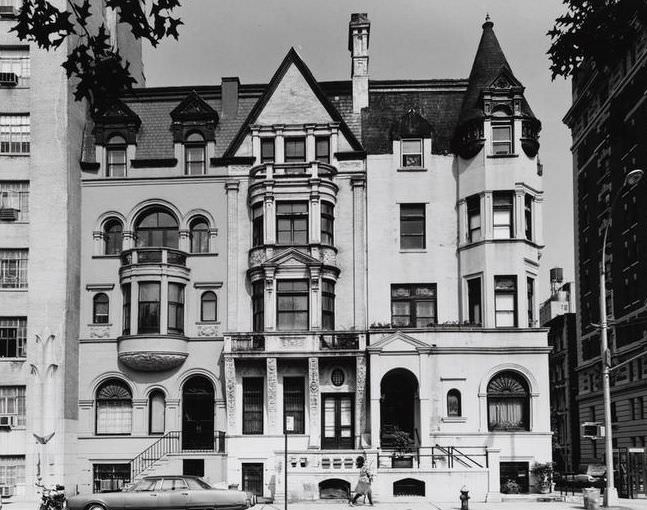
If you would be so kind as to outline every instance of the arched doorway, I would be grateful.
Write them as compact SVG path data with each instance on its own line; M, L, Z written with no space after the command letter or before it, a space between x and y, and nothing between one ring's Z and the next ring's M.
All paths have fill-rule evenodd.
M407 432L413 442L415 440L418 414L417 410L418 404L418 382L414 374L403 368L390 370L381 380L381 419L380 438L382 447L393 447L393 433L398 430Z
M202 376L194 376L185 382L182 393L182 447L186 450L212 450L214 446L214 389L212 383L206 378Z

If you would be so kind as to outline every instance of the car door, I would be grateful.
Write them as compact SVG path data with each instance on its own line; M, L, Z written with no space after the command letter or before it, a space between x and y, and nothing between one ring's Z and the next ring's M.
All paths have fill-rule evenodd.
M188 487L183 478L175 477L165 477L162 481L161 488L159 492L158 507L159 509L168 510L185 510L187 507L189 499L189 492Z
M138 510L154 508L158 507L159 494L157 490L159 487L161 480L157 479L143 479L138 482L134 488L134 490L123 492L123 503L125 510Z

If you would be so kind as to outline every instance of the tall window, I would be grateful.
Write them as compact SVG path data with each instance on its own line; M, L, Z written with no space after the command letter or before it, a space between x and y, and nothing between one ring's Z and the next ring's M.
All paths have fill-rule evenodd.
M168 283L168 333L183 334L184 332L184 285L173 283Z
M497 123L492 125L492 153L495 155L508 155L513 153L512 126L511 122L507 122L505 123Z
M175 218L168 212L161 210L152 210L141 216L135 227L136 243L138 247L161 247L178 248L178 224Z
M481 278L478 277L467 280L468 294L468 306L469 320L470 324L478 325L482 324L482 301Z
M533 216L532 212L533 202L533 197L527 193L524 198L524 207L525 229L525 236L527 240L532 240L533 236Z
M15 487L16 485L25 483L25 455L0 455L0 486Z
M510 192L496 192L493 196L493 234L495 239L508 239L513 237L513 194Z
M425 224L425 204L400 204L400 249L423 249L426 247Z
M321 244L332 246L334 243L334 207L330 202L321 201Z
M277 237L278 244L293 245L303 245L308 243L308 204L305 202L278 202L276 205Z
M139 282L139 289L138 316L138 333L160 333L160 282Z
M165 430L165 406L166 408L165 396L163 392L159 390L154 390L149 397L149 434L164 434Z
M447 394L447 417L458 417L462 416L461 401L461 394L459 390L455 389L451 389Z
M15 415L16 426L21 427L26 426L26 390L25 386L0 386L0 415Z
M307 280L277 280L276 284L277 292L277 326L279 330L305 330L309 329L309 309L308 305L309 301L308 297L309 289Z
M108 296L104 293L99 293L94 296L93 301L93 324L107 324L109 321L109 301Z
M305 434L305 381L303 377L283 377L283 384L284 420L284 430L286 427L287 417L292 417L294 424L294 428L292 433L301 434Z
M252 246L262 246L264 243L264 227L263 204L261 203L259 204L255 204L252 208Z
M529 393L527 383L520 374L512 371L504 371L492 378L487 387L488 421L488 427L490 431L501 430L507 431L512 430L529 430Z
M106 147L107 177L122 177L126 175L127 157L127 145L126 140L121 136L117 135L110 138Z
M26 352L27 338L26 334L27 326L27 320L23 317L0 317L0 358L22 358L26 357Z
M271 138L261 138L261 163L270 163L275 161L275 141L273 137Z
M481 221L480 200L480 196L477 195L470 197L466 200L468 217L468 242L476 242L481 240Z
M422 143L422 139L416 139L412 140L401 140L401 164L403 168L410 167L423 167Z
M185 141L185 173L188 175L201 175L206 173L206 144L204 138L200 133L195 132L188 135Z
M205 218L197 218L192 221L190 227L191 253L209 253L209 228Z
M393 284L391 287L391 307L392 315L391 322L394 327L426 327L437 323L436 306L436 284Z
M516 327L517 323L517 314L516 310L517 296L517 281L516 276L495 276L495 323L497 327Z
M20 85L26 85L30 76L30 66L29 47L0 47L0 73L14 73L19 80ZM11 5L16 5L13 1ZM0 6L3 4L0 1Z
M18 221L29 221L29 182L25 181L0 181L0 205L5 209L14 209L18 211L16 219Z
M327 330L334 330L335 324L335 283L330 280L322 280L321 285L322 309L322 329Z
M28 249L0 249L0 288L27 288L28 277L27 273L28 263Z
M330 163L330 137L315 137L315 159L320 162L328 164Z
M528 277L527 280L527 296L528 318L528 327L534 327L535 323L534 315L535 301L535 279Z
M253 323L253 331L258 332L264 331L264 280L253 282L252 287L252 301Z
M263 434L263 377L243 377L243 401L242 405L243 409L243 434Z
M118 254L122 251L123 237L123 228L121 222L117 220L109 220L104 226L103 239L104 237L104 253L107 255L114 255Z
M0 154L30 154L30 116L22 114L0 114Z
M96 434L130 434L132 428L133 414L133 398L129 388L124 382L117 379L110 379L102 384L97 390L97 405Z
M211 291L207 291L202 294L201 299L201 321L205 322L217 320L217 297L215 293Z
M122 321L123 321L122 325L123 335L130 335L131 303L131 283L127 283L122 285Z
M285 162L305 162L306 158L305 151L305 138L300 137L298 138L285 138Z

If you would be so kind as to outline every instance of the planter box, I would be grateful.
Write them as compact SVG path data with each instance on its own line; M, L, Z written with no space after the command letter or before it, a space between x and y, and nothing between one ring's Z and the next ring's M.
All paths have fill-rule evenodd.
M392 468L413 468L413 456L406 456L400 457L392 456Z

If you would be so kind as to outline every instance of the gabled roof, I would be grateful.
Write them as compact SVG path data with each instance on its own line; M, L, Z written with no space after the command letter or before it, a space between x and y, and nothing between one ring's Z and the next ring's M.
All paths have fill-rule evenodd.
M96 116L95 120L95 124L111 125L112 124L135 124L138 128L141 123L141 119L139 117L130 107L120 100L116 99L109 104L101 113Z
M190 94L185 97L176 108L171 111L170 115L173 121L192 120L212 120L216 122L218 121L218 113L204 100L200 96L195 90L192 90Z
M234 156L249 131L250 126L253 125L267 104L291 65L294 64L303 76L317 98L333 120L339 123L341 132L346 138L354 150L361 151L363 148L338 111L326 95L317 81L305 63L298 54L294 48L291 48L270 81L264 93L252 109L237 135L233 140L225 152L224 157L229 157Z
M394 333L383 338L374 344L370 345L367 349L368 351L372 352L393 351L391 352L414 351L421 352L430 351L433 347L399 330L394 332Z

